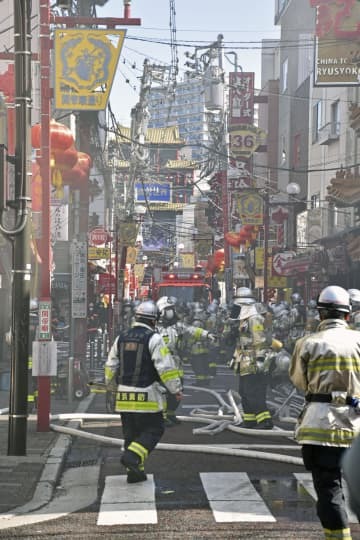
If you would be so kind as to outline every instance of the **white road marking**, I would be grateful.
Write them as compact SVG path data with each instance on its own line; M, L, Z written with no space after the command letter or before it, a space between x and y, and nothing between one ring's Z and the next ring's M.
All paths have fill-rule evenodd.
M106 477L105 485L102 497L98 516L97 525L101 525L140 524L152 524L157 523L157 514L155 502L155 487L153 475L148 475L147 481L135 484L127 484L125 475Z
M276 520L252 484L251 481L246 473L233 473L200 473L201 480L208 499L216 522L276 522Z
M65 472L63 476L60 488L57 492L57 496L48 504L39 509L28 514L23 514L9 513L0 515L0 530L15 527L23 526L47 521L65 516L70 513L75 512L92 504L97 500L97 494L100 468L98 465L78 468L70 469Z
M317 500L317 495L314 488L311 473L294 473L294 475L298 481L315 501ZM343 481L343 487L346 504L346 510L348 517L350 523L357 523L359 522L356 516L352 511L350 507L349 500L349 492L345 481Z

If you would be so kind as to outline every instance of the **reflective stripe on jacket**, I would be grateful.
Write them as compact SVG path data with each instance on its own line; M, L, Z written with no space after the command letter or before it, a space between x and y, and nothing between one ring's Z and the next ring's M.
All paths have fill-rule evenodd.
M239 327L239 337L238 335L234 356L235 362L238 363L238 370L241 376L254 374L262 370L257 359L264 355L263 351L266 346L267 340L264 325L264 317L257 312L255 306L247 306L249 315L248 318L240 320Z
M160 335L147 325L137 322L130 330L117 337L109 353L105 366L105 382L109 385L116 375L118 382L116 401L116 411L155 412L163 409L163 391L160 382L164 384L170 393L174 394L182 390L182 386L177 367L168 349ZM125 346L120 343L124 340Z
M344 392L349 396L360 397L360 332L350 329L346 321L338 319L328 319L321 322L316 333L303 337L296 342L289 369L290 379L296 387L306 393L317 394L328 394L334 392ZM295 437L300 444L310 444L349 447L356 434L360 431L360 417L351 406L329 403L310 402L306 404L299 418L295 433Z

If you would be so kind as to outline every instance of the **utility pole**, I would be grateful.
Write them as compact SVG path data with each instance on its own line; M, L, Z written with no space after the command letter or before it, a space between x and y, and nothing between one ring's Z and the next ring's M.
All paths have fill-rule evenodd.
M31 51L30 47L31 33L31 0L22 1L14 0L15 90L15 116L16 120L15 155L7 158L14 163L15 171L14 200L4 202L15 210L16 217L13 229L9 229L0 224L1 232L11 238L13 245L12 290L12 318L11 333L12 337L11 360L11 373L8 438L8 455L26 455L27 414L29 326L30 292L31 265L30 252L30 229L28 217L29 192L30 146L31 70Z
M126 218L132 220L134 215L135 195L135 182L139 172L145 169L149 155L149 151L145 145L145 141L149 117L148 106L148 96L151 86L151 78L152 68L146 58L143 67L143 74L142 76L139 101L131 111L131 150L130 173L130 177L127 195L125 205L125 212Z

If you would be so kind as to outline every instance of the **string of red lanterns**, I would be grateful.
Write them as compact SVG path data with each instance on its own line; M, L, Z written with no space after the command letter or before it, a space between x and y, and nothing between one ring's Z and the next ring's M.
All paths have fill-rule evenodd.
M90 171L92 164L92 160L89 155L76 149L73 135L70 129L65 125L54 120L50 121L50 131L49 135L50 139L51 159L51 181L57 192L61 196L64 184L76 187L88 180ZM32 147L37 150L37 156L36 160L38 163L40 159L41 137L41 125L38 123L31 127L31 137ZM32 184L32 193L33 207L39 206L40 201L37 200L40 193L37 177L36 186Z

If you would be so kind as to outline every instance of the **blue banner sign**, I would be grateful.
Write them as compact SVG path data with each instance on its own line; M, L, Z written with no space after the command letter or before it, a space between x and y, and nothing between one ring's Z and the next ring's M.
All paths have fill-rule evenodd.
M171 202L171 183L136 183L135 188L136 192L135 197L136 202L162 202L166 203Z

